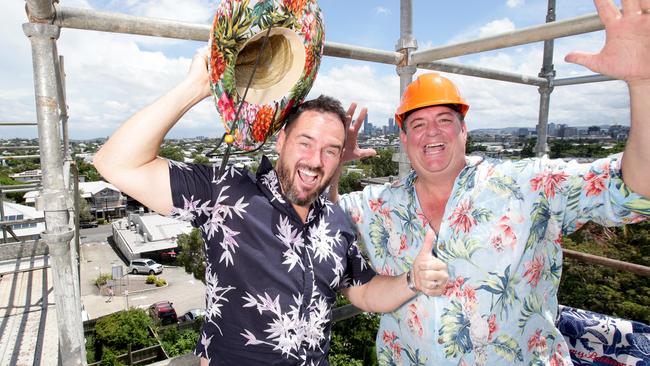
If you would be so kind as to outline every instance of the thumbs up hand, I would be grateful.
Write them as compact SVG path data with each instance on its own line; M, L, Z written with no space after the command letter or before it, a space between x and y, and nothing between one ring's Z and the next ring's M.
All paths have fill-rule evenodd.
M429 228L426 234L423 245L414 262L411 269L414 283L417 290L429 296L440 296L444 291L448 278L448 274L447 265L439 259L433 255L433 248L435 240L435 232Z

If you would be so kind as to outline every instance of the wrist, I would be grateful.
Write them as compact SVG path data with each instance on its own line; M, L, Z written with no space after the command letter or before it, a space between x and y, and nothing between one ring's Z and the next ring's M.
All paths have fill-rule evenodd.
M406 274L406 278L407 286L411 291L417 294L418 292L419 294L419 290L416 288L413 274L413 270L411 267Z

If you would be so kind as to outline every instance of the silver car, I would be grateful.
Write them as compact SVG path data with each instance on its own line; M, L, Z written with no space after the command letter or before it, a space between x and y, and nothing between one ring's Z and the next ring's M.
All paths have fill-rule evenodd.
M150 259L137 259L131 260L128 271L133 274L158 274L162 273L163 269L162 265Z

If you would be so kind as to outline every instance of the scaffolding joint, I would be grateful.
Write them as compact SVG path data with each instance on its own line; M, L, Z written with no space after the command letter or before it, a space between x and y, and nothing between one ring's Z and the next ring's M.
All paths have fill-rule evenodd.
M34 37L46 37L54 40L58 39L60 35L60 31L61 27L56 25L44 23L37 23L31 22L29 23L23 23L22 26L24 34L29 38Z
M43 190L39 196L36 200L35 208L40 211L47 212L55 212L66 211L69 209L67 195L65 191L61 190Z

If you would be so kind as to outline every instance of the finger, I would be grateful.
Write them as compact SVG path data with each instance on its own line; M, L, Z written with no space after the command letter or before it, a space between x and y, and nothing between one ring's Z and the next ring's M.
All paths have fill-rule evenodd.
M362 125L362 124L366 117L367 113L367 108L364 107L361 111L358 117L357 117L353 126L355 134L359 132L358 131Z
M352 121L352 119L356 110L357 106L358 105L354 102L352 102L348 108L346 114L348 118L348 121Z
M360 149L359 148L358 153L361 159L362 158L371 157L377 155L377 151L371 148L367 148L369 149Z
M434 271L447 272L447 266L446 264L435 257L433 257L432 260L422 260L418 263L417 268L419 270L430 271Z
M596 67L595 54L584 53L580 52L571 52L565 56L565 61L568 62L577 64L582 65L595 72L597 72Z
M623 9L623 14L632 14L636 15L640 13L641 9L641 5L639 0L622 0L621 4ZM615 7L614 3L611 5Z
M593 0L600 18L604 25L610 23L620 16L621 14L619 10L613 2L612 0Z
M428 255L433 256L433 249L435 238L436 236L434 231L430 228L429 228L426 233L423 245L418 255L419 256L424 255Z

